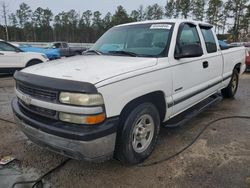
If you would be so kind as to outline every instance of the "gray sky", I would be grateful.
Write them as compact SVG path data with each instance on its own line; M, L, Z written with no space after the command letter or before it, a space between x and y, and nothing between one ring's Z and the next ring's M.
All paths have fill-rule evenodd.
M33 10L40 6L40 7L45 8L50 8L53 12L55 14L62 11L66 11L71 9L75 9L78 12L82 12L89 9L90 10L94 11L99 10L102 14L106 14L108 12L114 13L115 10L118 5L122 5L130 14L131 10L136 9L141 5L145 7L148 5L153 5L151 4L157 3L162 6L165 6L166 2L166 0L5 0L5 1L8 5L10 11L13 12L17 9L18 9L19 5L23 2L27 3Z

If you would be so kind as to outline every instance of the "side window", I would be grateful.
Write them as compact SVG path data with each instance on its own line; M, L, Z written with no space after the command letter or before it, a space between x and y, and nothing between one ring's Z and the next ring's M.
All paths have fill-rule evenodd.
M10 51L15 52L16 50L16 48L4 42L0 42L0 51Z
M208 53L212 53L217 52L217 47L215 39L212 31L211 28L201 28L202 34L204 38L206 46L206 48Z
M54 44L55 48L61 48L61 43L56 43Z
M68 48L68 45L66 43L62 43L62 47L64 48Z
M191 25L185 24L185 26L183 27L179 36L179 39L178 44L181 46L194 44L198 44L201 45L201 44L198 33L196 27Z
M176 44L175 53L178 54L181 52L182 47L189 45L194 45L194 44L202 46L201 45L201 44L198 32L195 25L185 24L178 33L178 36Z

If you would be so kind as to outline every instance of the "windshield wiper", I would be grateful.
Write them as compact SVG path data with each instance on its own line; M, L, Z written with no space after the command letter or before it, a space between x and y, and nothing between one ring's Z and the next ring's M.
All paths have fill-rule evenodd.
M130 55L128 56L136 57L139 55L137 54L132 52L120 50L121 51L108 51L108 53L115 54Z
M95 50L88 50L83 53L85 54L90 53L94 53L98 55L102 55L102 52Z

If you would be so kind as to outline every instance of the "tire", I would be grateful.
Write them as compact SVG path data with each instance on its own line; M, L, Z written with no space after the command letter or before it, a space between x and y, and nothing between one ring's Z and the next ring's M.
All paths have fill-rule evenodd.
M157 109L153 104L149 103L143 103L132 109L124 119L118 132L116 146L115 154L115 158L122 162L124 164L130 164L128 165L137 164L142 162L148 158L154 149L157 142L160 128L160 118L159 113Z
M32 60L28 62L26 66L27 67L28 67L38 64L42 63L42 61L40 60Z
M235 95L237 91L238 87L239 78L239 74L237 70L235 69L234 69L232 77L228 86L225 88L221 90L222 96L225 98L233 98Z

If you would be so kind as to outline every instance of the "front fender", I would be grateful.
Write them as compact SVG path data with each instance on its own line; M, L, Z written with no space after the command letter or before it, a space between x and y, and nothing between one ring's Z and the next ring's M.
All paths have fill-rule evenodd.
M125 79L97 88L99 93L103 95L107 117L119 116L124 107L131 101L137 98L156 91L162 91L167 99L170 95L171 97L172 85L171 75L168 68L160 70Z

